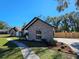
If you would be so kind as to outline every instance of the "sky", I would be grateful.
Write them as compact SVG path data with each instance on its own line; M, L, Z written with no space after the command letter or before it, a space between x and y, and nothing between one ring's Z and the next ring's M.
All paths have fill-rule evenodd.
M64 11L59 13L56 9L57 3L55 0L0 0L0 21L4 21L9 25L13 27L16 27L14 26L18 27L22 27L25 22L26 24L31 21L34 17L39 16L41 15L46 17L49 16L58 16L66 14L64 13L69 13L75 10L74 2L76 1L72 0L71 1L69 6L70 7L64 10Z

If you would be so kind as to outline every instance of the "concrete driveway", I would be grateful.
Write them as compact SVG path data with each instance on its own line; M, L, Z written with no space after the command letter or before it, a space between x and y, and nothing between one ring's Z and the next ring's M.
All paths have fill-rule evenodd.
M55 38L53 39L59 42L62 42L68 45L72 48L73 51L77 53L78 56L79 54L79 39L75 39L67 38Z

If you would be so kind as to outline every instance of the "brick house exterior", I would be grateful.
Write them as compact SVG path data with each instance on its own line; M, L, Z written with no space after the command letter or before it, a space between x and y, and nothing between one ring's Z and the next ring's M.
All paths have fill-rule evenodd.
M53 39L54 33L54 26L52 26L44 21L37 17L34 17L36 18L32 18L34 19L25 26L24 27L22 30L23 34L23 36L25 36L27 40L32 40L41 41L42 39L46 39L46 41L50 41L48 40Z

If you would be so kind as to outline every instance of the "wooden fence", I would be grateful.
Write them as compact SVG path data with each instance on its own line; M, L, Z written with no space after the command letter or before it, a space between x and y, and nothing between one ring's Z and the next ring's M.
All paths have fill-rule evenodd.
M79 32L56 32L54 36L56 37L54 38L79 38Z

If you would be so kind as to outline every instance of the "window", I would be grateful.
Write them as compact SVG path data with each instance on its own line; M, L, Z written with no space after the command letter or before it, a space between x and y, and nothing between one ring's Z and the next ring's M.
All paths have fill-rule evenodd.
M41 39L41 36L36 36L36 39Z
M41 34L41 31L36 31L36 34Z
M42 38L41 35L41 31L36 31L36 39L41 39Z

